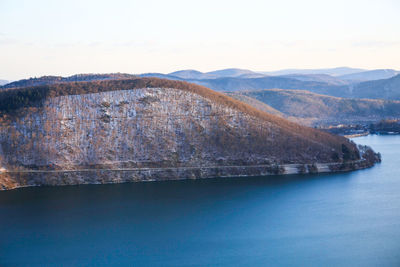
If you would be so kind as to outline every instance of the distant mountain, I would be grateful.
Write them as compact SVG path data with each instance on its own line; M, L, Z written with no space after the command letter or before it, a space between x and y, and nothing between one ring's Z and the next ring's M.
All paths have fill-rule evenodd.
M355 73L351 74L344 75L337 77L343 80L354 81L358 82L363 81L386 79L390 78L398 74L400 74L400 71L398 71L391 69L376 69L378 70L373 70Z
M167 74L169 75L177 77L183 79L211 79L216 78L219 76L201 72L196 70L179 70L181 71L177 71Z
M359 98L373 98L393 100L400 100L400 73L392 78L362 82L355 86L352 90L352 96Z
M276 88L285 89L296 89L307 90L318 93L330 95L333 94L339 96L348 95L350 90L347 85L334 85L323 82L309 81L302 81L297 79L273 76L267 76L260 78L223 78L199 80L188 80L191 82L208 87L214 90L221 91L239 91L243 90L266 89L272 89Z
M191 71L188 72L184 71L175 72L175 75L158 73L146 73L137 75L117 73L111 74L81 74L68 77L54 76L46 76L21 80L10 83L3 86L0 88L9 88L33 86L66 82L106 80L127 79L135 77L152 77L173 80L183 80L205 86L217 91L233 91L259 89L271 89L275 88L286 89L301 89L323 94L342 96L349 94L350 90L347 85L335 85L331 80L331 83L316 81L312 81L312 78L307 77L310 81L306 80L305 76L301 77L296 76L297 79L285 77L265 76L261 77L257 77L257 73L252 73L245 70L230 69L218 71L213 74L205 73L204 77L208 76L225 75L240 75L240 77L227 77L207 79L190 79L181 77L190 77L189 73L199 75L201 74ZM248 78L245 76L255 76L258 78ZM329 79L325 78L326 82Z
M212 76L212 79L198 79L180 78L183 77L192 77L189 75L185 75L186 71L175 72L178 77L171 74L153 73L147 73L136 75L119 73L109 74L81 74L68 77L54 76L45 76L38 78L33 78L12 82L0 87L1 88L10 88L32 86L65 82L127 79L135 77L153 77L174 80L180 80L195 83L212 89L218 91L235 91L265 89L284 89L305 90L310 91L315 93L339 97L354 98L362 98L400 100L400 74L388 79L375 80L358 83L353 83L339 78L324 74L295 74L279 76L268 76L258 77L257 73L246 71L248 70L229 69L208 73L190 72L198 76L202 75L206 77ZM215 78L216 75L240 75L237 77L227 77Z
M187 80L194 80L213 79L227 77L255 78L267 76L265 74L257 73L250 70L233 68L228 68L230 69L225 69L208 72L204 73L196 70L182 70L173 72L168 74L177 77Z
M285 117L297 122L308 125L319 125L344 124L366 122L370 123L385 119L389 119L400 118L400 101L395 101L363 99L355 99L343 98L321 95L301 90L291 90L270 89L266 90L259 90L235 92L226 93L230 96L259 108L253 104L254 99L263 103L284 115ZM268 112L267 108L260 106L263 110ZM275 112L274 114L280 115Z
M362 72L367 71L363 69L344 67L336 67L338 68L318 69L286 69L277 71L265 72L257 72L250 70L246 69L232 68L224 69L208 72L202 72L195 70L182 70L173 72L168 74L177 77L187 80L199 80L221 78L259 78L264 77L269 75L273 76L294 75L292 74L301 75L322 75L339 76ZM322 76L318 79L324 79ZM326 76L325 79L329 79ZM316 76L313 78L317 78Z
M278 77L296 79L302 81L313 81L326 83L332 85L346 85L350 82L330 75L324 74L289 74L287 75L282 75Z
M223 78L262 78L268 76L278 76L284 78L291 78L303 81L312 81L323 82L332 85L345 85L365 81L390 78L400 73L400 72L392 69L386 69L368 70L345 67L337 67L339 68L319 69L287 69L269 72L255 72L250 70L244 69L231 68L213 71L204 73L196 70L182 70L166 74L168 75L180 78L186 80L201 80Z
M238 78L259 78L266 77L269 75L258 73L249 73L247 74L243 74L239 76L236 77Z
M166 79L173 80L184 80L184 79L171 75L167 74L157 73L142 73L144 74L139 74L135 76L142 77L150 77Z
M10 82L6 80L0 80L0 86L4 85Z
M218 77L236 77L247 78L262 77L266 75L264 74L258 73L250 70L233 68L228 68L230 69L216 70L218 71L207 72L207 74L212 75L214 75Z
M67 77L55 76L44 76L37 78L33 78L25 79L9 83L1 87L2 89L21 87L36 86L41 85L58 83L65 82L93 81L100 80L106 80L125 79L137 77L135 75L119 73L114 73L112 74L79 74Z
M261 72L264 74L278 76L278 75L297 74L326 74L334 76L338 76L356 73L361 72L366 70L362 69L345 67L338 67L336 68L316 69L287 69L275 71L267 72Z
M386 99L389 100L400 100L400 74L391 78L378 80L368 81L355 84L341 85L337 85L325 82L313 81L304 81L296 79L276 76L269 76L261 78L223 78L203 80L192 80L190 81L210 88L219 91L237 91L263 89L284 89L305 90L320 94L339 97L352 98Z

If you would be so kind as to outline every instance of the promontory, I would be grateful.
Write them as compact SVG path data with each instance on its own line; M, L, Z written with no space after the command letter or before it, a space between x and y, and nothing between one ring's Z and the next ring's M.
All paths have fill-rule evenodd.
M370 167L381 159L370 147L358 146L348 139L296 124L285 119L256 109L251 106L205 87L185 82L150 78L127 77L109 80L94 81L60 82L27 87L5 88L0 91L0 190L28 186L89 184L180 179L194 179L205 178L347 171Z

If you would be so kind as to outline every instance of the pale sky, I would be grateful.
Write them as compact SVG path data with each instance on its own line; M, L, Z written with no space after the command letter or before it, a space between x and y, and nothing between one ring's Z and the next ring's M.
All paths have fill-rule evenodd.
M389 68L400 69L400 0L278 0L270 1L246 0L239 1L229 0L145 0L141 1L131 0L94 1L74 0L63 1L51 0L0 0L0 79L13 80L45 75L70 75L78 73L103 73L118 72L131 73L160 72L165 73L183 69L194 69L205 71L234 67L262 71L268 71L286 68L321 68L345 66L371 69L378 68Z

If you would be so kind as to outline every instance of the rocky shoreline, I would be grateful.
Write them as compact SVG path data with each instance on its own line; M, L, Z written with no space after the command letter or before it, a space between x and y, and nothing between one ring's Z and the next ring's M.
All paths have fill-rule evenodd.
M217 178L266 176L273 175L307 174L328 173L353 171L371 167L381 160L379 154L375 154L371 157L365 157L361 160L338 163L326 163L292 164L261 165L245 166L217 166L187 167L153 168L113 169L94 169L72 170L54 170L50 171L38 170L14 171L3 171L0 175L0 190L9 190L23 187L40 186L62 186L66 185L99 184L156 181Z

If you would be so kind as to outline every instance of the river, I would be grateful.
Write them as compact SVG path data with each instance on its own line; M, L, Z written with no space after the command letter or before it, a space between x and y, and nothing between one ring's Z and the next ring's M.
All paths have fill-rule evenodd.
M400 266L400 136L379 136L373 135L353 139L357 143L369 145L382 154L383 161L372 168L348 173L309 175L271 176L267 177L151 182L124 184L26 188L0 192L0 266L108 266L115 265L138 266Z

